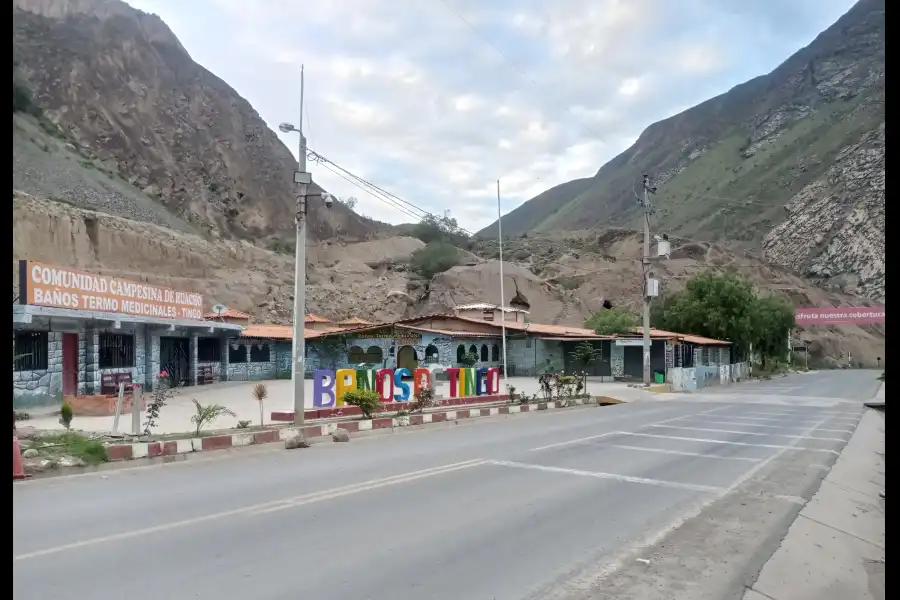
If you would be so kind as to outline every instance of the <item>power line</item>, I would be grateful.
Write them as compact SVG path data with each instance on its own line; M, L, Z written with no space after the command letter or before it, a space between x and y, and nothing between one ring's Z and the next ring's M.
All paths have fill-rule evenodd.
M314 162L351 184L389 206L416 220L421 220L427 217L438 218L434 214L412 203L353 173L313 150L309 149L307 154L310 161ZM469 231L457 226L458 231L467 235L474 235Z

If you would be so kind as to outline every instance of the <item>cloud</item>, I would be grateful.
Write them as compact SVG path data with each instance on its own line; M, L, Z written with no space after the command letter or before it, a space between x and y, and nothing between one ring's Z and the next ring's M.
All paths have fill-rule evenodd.
M776 0L559 0L550 3L537 0L353 0L314 3L279 0L253 3L239 0L128 0L133 7L162 16L197 62L221 77L252 103L269 125L300 121L300 65L305 64L306 84L304 126L311 148L349 171L432 213L448 210L473 232L496 219L496 179L501 179L502 210L507 211L554 185L590 174L631 144L646 126L777 66L850 8L852 0L793 0L788 8ZM390 222L411 221L410 215L389 206L318 165L310 165L316 180L335 194L358 197L357 211ZM278 135L296 153L296 134Z

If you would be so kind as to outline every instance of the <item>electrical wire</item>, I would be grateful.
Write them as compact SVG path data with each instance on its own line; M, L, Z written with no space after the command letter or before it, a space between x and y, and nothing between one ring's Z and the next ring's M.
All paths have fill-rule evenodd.
M312 149L307 150L307 159L331 172L352 185L374 197L383 203L416 220L421 220L428 217L439 218L434 214L414 204L351 172ZM457 226L459 232L472 237L474 233Z

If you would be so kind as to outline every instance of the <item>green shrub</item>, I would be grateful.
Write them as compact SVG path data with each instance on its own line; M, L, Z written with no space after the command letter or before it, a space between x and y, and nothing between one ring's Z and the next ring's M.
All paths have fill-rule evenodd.
M352 390L345 393L344 398L344 402L348 405L359 407L365 419L371 419L373 415L378 409L381 403L378 392L371 390Z
M423 248L414 252L411 258L410 265L413 271L426 279L430 279L435 275L448 270L453 267L458 265L459 261L459 251L457 247L445 242L433 242L428 244Z
M13 87L14 91L13 102L13 113L19 112L29 114L39 118L42 114L42 109L35 103L33 92L27 81L14 70L14 76Z
M60 412L60 417L59 422L64 426L66 430L70 429L74 414L73 408L69 402L63 401L61 405Z

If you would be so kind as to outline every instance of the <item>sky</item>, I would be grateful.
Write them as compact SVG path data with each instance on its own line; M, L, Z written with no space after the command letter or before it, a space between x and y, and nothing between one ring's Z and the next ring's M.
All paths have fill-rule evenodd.
M306 69L303 126L310 148L350 172L433 214L449 213L473 233L497 218L497 179L503 214L554 185L593 174L606 162L629 147L647 125L680 112L753 77L767 73L833 23L853 5L852 0L466 0L126 0L133 7L161 16L196 61L233 86L275 131L281 121L300 125L300 67ZM413 222L412 217L317 165L309 164L315 180L336 196L357 198L356 212L389 223ZM296 156L298 135L278 133Z

